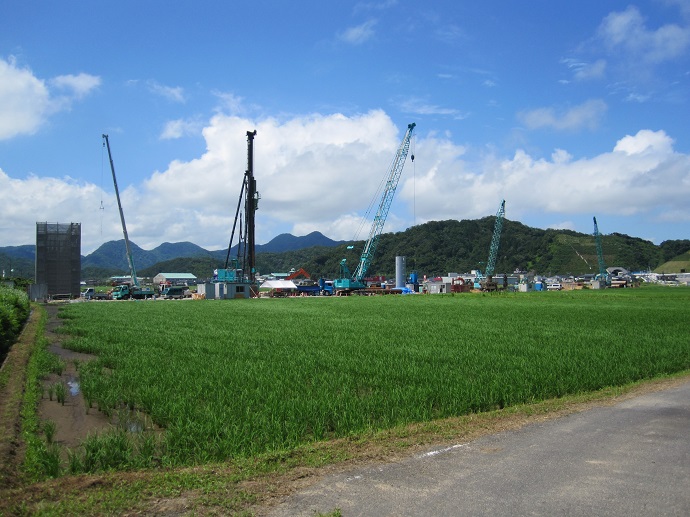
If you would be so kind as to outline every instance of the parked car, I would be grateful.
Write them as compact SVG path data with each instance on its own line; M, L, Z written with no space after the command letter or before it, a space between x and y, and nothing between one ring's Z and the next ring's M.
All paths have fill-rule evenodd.
M547 290L562 290L562 285L559 283L551 283L547 284Z
M166 299L181 299L186 297L188 288L185 286L172 286L163 290L162 297Z

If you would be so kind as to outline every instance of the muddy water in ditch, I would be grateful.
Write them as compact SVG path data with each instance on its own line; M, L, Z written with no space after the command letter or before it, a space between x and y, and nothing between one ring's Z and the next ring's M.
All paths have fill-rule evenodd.
M57 425L54 440L61 445L72 447L78 446L89 434L100 432L113 428L110 419L94 408L87 409L83 396L79 388L78 375L75 366L75 361L80 362L94 360L95 356L71 351L62 347L64 336L55 332L63 323L57 316L59 304L50 303L45 306L48 313L48 320L46 326L46 337L49 341L49 351L59 356L65 363L65 368L62 375L51 374L43 383L44 393L39 405L39 416L42 421L51 420ZM54 394L50 400L49 387L59 382L69 388L66 393L64 404L59 403Z

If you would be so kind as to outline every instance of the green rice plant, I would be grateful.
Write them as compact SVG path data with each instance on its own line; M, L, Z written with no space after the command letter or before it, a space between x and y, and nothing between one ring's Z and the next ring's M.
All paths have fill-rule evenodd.
M61 381L59 381L54 384L54 389L57 401L62 405L64 405L66 400L66 389L64 383Z
M136 410L147 414L157 426L166 429L158 446L162 465L194 464L287 449L306 442L353 435L410 423L492 410L631 382L690 368L690 345L687 339L687 312L690 290L630 290L546 293L506 293L499 296L436 296L321 298L233 301L209 300L196 304L75 304L64 309L71 316L65 326L79 331L75 343L99 358L78 368L82 390L105 414ZM158 332L173 320L177 326L169 332Z
M56 443L51 443L46 446L44 451L43 464L44 472L47 477L54 478L60 476L61 470L60 448Z
M82 447L84 452L81 458L81 465L82 471L91 473L95 472L113 470L119 470L131 468L136 464L135 459L135 450L132 441L124 431L117 430L112 432L106 433L99 435L89 435L82 443Z
M47 443L49 444L53 443L53 439L56 431L56 423L51 420L46 420L43 424L42 429Z
M81 455L78 450L67 449L68 463L67 469L69 474L73 475L81 473L86 472L83 465Z
M66 362L54 354L50 354L54 359L50 367L50 371L56 375L61 376L66 366Z
M137 468L151 468L157 465L160 454L160 441L155 433L151 432L143 432L135 436L136 456L135 454L134 465Z
M50 384L46 389L50 401L52 401L55 394L55 386L54 384Z

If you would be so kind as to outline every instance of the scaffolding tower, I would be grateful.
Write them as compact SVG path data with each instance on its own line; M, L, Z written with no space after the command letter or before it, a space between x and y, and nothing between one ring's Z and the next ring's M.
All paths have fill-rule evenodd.
M44 284L47 289L47 295L51 297L79 297L80 291L81 269L81 223L72 223L66 224L42 222L36 222L36 253L35 280L36 284Z

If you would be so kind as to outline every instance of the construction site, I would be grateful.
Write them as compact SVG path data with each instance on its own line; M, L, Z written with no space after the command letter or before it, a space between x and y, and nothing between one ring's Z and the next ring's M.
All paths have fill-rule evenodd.
M254 142L257 131L247 131L247 165L243 177L224 263L195 284L196 277L188 273L161 273L155 278L183 278L186 289L172 296L172 283L165 279L156 290L155 283L143 286L135 265L121 201L110 143L108 135L103 135L103 147L107 151L124 239L129 275L117 281L115 287L106 293L84 290L81 294L83 298L116 300L170 298L223 299L294 296L336 296L390 294L435 294L508 291L547 291L567 289L622 287L630 285L632 280L622 268L607 268L597 221L594 216L592 237L596 246L597 271L582 278L543 277L522 271L496 272L496 265L499 254L506 210L506 201L502 198L494 218L494 225L487 258L469 272L428 276L415 270L407 271L406 256L395 256L395 278L391 279L371 274L370 269L406 162L414 162L414 154L409 151L416 123L410 123L382 180L382 191L376 194L369 208L377 207L376 212L365 214L364 221L371 220L369 232L360 252L354 244L347 246L348 253L360 255L352 270L345 257L340 260L338 273L332 278L313 278L302 268L285 273L258 274L256 262L255 226L260 197L254 172ZM37 223L36 251L36 282L31 298L76 298L80 296L80 227L79 223L63 224ZM573 247L574 251L586 262L585 258Z

